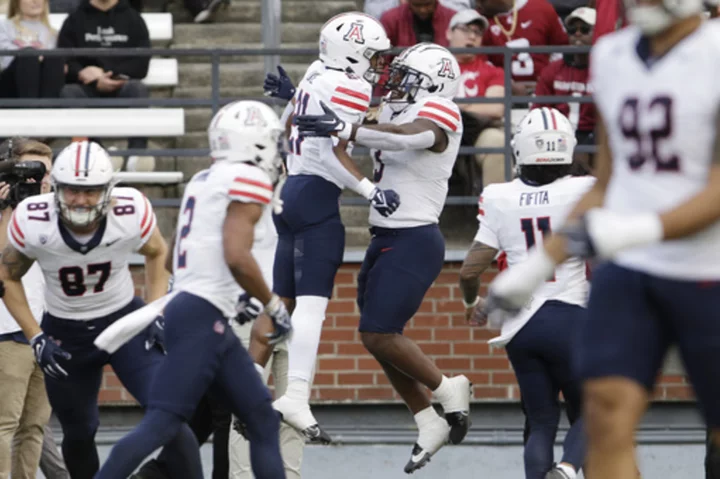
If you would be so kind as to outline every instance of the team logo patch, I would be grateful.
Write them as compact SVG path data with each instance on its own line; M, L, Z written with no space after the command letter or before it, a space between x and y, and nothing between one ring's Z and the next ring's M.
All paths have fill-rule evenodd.
M327 54L327 40L323 35L320 39L319 48L321 54Z
M563 138L559 138L557 142L557 151L560 152L566 152L567 150L567 143Z
M267 126L267 122L265 120L260 110L256 107L249 107L247 111L248 111L247 116L245 120L245 126L252 126L263 127Z
M538 150L543 150L545 145L545 143L543 139L541 138L536 138L535 140L535 144Z
M213 324L213 329L216 333L221 335L224 334L225 330L225 326L222 321L218 320Z
M43 245L45 245L46 244L48 239L46 235L40 235L39 238L40 243Z
M496 25L492 25L490 28L492 34L498 36L501 34L501 30L500 26Z
M344 35L343 40L348 41L352 41L358 44L365 44L365 40L363 32L364 25L360 23L354 22L350 25L348 32Z
M453 70L451 60L447 58L442 58L442 63L439 71L438 76L447 78L451 79L455 79L456 76Z

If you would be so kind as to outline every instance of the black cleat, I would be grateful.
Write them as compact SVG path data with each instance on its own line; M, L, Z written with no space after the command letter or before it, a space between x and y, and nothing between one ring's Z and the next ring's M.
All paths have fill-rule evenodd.
M301 432L310 443L313 443L327 445L332 443L331 437L317 424L315 424L301 431Z
M410 459L404 468L404 473L411 474L420 469L430 462L432 454L428 451L424 450L421 446L415 443L412 451Z
M472 423L467 411L459 411L445 414L445 419L451 427L449 438L449 443L455 445L460 444L466 436Z

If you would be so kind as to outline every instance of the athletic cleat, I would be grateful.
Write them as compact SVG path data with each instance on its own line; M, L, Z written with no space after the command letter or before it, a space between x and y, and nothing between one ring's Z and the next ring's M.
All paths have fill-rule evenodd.
M283 396L273 403L273 407L279 412L280 416L283 421L303 434L310 443L330 444L332 441L331 437L319 426L311 411L308 403L302 401L290 399L285 396Z
M460 444L467 434L471 425L471 420L469 414L469 403L472 391L472 384L467 377L463 375L458 375L449 379L456 391L451 401L446 404L442 404L446 419L451 428L449 439L450 444Z
M450 426L443 419L438 416L436 421L419 431L418 441L414 444L410 459L403 470L409 474L423 467L429 462L431 458L443 445L447 443L450 431Z
M555 464L552 469L545 475L545 479L570 479L568 475L561 469L559 469Z

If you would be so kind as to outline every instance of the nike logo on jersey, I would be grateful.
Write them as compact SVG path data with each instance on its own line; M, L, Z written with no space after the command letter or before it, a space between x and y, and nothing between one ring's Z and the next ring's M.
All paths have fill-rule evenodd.
M105 244L106 247L110 247L111 246L119 241L119 239L114 239L116 240L110 241L106 243Z
M532 20L524 22L523 21L520 25L522 29L526 29L530 27L532 23Z

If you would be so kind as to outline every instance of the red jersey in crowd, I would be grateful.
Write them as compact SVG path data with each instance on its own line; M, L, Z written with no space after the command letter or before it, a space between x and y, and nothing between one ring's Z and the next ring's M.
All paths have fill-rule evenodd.
M484 97L488 88L495 85L504 86L504 71L500 68L494 66L488 63L484 56L477 55L472 62L459 64L461 73L457 97L462 98Z
M626 25L624 18L622 0L596 0L596 13L597 17L593 35L593 45L598 38L606 34L614 31L621 27Z
M521 47L555 45L568 45L569 40L563 25L555 10L547 0L516 0L517 18L517 24L513 25L513 12L498 15L489 19L490 26L486 31L483 38L483 46L498 46ZM520 53L513 56L512 68L511 72L514 81L535 81L549 61L550 54L538 54ZM503 67L503 55L489 55L490 61L498 67Z
M551 63L543 70L536 83L535 96L586 96L592 93L592 89L589 83L589 69L571 66L562 59ZM537 104L533 103L532 108L544 107L555 108L569 118L572 124L576 124L579 131L593 131L595 127L596 113L594 105L590 103L554 104Z

